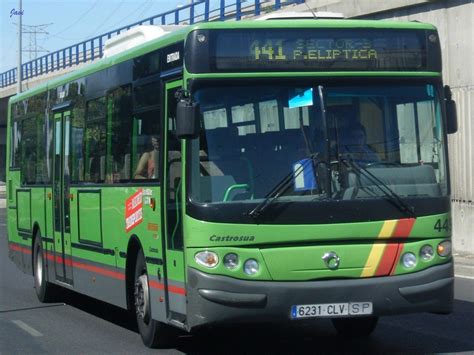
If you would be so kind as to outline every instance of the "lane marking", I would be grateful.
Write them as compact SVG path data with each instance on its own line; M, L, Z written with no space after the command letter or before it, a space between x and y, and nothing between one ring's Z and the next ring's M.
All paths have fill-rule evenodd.
M43 334L28 325L22 321L20 320L12 320L12 322L20 328L28 333L32 336L37 337L43 336Z
M47 308L63 306L67 306L66 305L65 303L61 303L57 304L49 305L30 307L20 308L14 309L0 310L0 314L5 313L21 311L29 310L33 310Z
M457 278L469 279L474 280L474 277L470 276L467 276L455 274L454 276Z

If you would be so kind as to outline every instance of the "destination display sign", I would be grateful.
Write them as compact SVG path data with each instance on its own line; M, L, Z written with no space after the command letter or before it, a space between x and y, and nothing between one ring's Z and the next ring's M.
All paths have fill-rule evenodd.
M249 29L227 30L198 30L191 33L186 45L186 64L188 71L198 73L206 72L263 71L440 71L440 60L439 41L436 31L396 29L346 29L320 28L304 29Z

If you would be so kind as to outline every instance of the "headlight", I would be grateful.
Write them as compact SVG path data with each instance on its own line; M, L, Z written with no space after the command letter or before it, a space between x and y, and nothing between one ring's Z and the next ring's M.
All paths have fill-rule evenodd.
M451 255L451 250L452 250L450 241L444 241L440 243L439 242L437 249L439 256L444 257Z
M422 247L420 251L420 256L422 260L427 261L433 259L434 255L434 250L432 246L430 245L426 245Z
M230 254L226 254L223 259L224 266L229 269L234 269L238 266L239 260L238 255L234 253L228 253Z
M403 254L402 259L402 263L405 268L410 268L408 269L415 267L417 263L416 255L410 252L406 252L408 253Z
M195 261L199 264L206 267L211 268L215 267L218 263L219 260L217 254L211 251L202 251L195 254Z
M244 272L248 275L255 275L259 270L259 266L258 262L254 259L250 259L246 261L244 265Z

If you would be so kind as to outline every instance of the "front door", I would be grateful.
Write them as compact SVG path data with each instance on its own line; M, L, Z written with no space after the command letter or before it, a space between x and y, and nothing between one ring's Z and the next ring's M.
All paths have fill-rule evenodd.
M55 252L55 269L57 281L58 280L72 285L72 269L70 227L70 162L70 141L71 111L54 112L54 163L53 186L53 211L54 224L53 233Z
M165 149L165 164L163 184L164 208L164 234L166 242L166 263L167 277L166 290L169 314L170 318L180 321L184 320L186 311L185 275L183 245L182 214L181 202L182 181L181 177L182 167L181 142L175 137L176 117L176 102L175 93L182 87L182 80L167 82L165 85L165 111L164 132L166 132Z

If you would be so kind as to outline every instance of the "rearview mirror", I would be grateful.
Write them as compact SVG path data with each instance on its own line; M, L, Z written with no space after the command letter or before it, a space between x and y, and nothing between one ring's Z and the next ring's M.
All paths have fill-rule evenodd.
M176 130L176 137L179 139L193 139L199 137L200 131L200 113L199 104L188 99L184 99L179 101L177 105Z
M456 133L458 129L457 116L456 104L454 100L452 100L452 93L450 88L447 84L444 88L445 94L446 120L447 118L447 133L450 134Z

